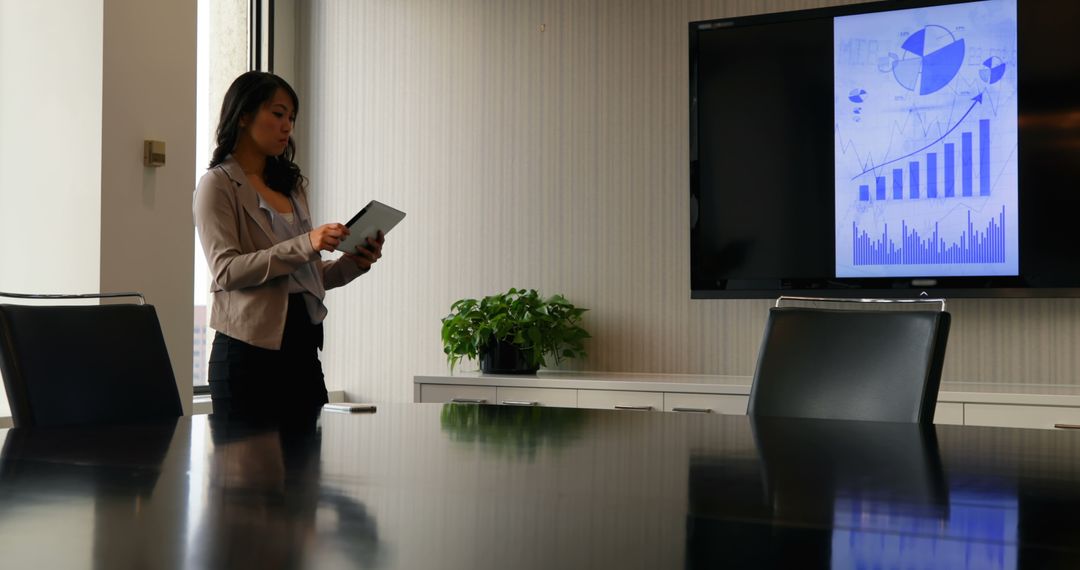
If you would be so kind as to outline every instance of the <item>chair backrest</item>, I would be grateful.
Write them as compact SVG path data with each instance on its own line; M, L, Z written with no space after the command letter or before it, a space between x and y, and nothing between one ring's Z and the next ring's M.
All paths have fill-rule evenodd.
M33 306L0 304L0 367L15 427L149 422L182 416L182 408L167 350L155 310L151 305L120 304L85 306Z
M934 415L951 316L946 312L910 311L840 310L783 307L771 309L760 351L747 413L759 416L930 423Z

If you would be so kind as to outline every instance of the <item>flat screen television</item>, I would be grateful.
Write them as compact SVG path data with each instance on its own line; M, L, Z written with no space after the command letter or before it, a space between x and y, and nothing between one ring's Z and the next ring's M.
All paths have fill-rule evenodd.
M764 298L788 295L863 297L1080 297L1080 222L1080 34L1073 29L1080 18L1080 3L1073 0L882 1L878 2L690 23L689 32L691 282L692 298Z

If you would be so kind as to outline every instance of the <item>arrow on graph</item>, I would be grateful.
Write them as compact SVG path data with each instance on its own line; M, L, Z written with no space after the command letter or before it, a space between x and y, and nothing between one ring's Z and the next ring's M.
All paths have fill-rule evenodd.
M908 158L925 150L936 144L945 138L963 123L964 119L968 116L975 106L982 103L983 96L983 92L972 98L972 104L962 117L958 120L954 126L937 139L923 147L910 153L880 164L874 166L863 171L851 179L854 180L863 175L874 170L902 160Z

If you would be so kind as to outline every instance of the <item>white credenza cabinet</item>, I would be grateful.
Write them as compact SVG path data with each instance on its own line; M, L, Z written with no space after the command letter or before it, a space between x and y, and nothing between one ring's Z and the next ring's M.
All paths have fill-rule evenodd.
M544 406L684 413L741 415L747 412L751 378L733 376L543 372L535 376L485 375L477 373L463 373L455 375L419 375L414 378L414 401L433 403L457 402L528 406ZM947 382L942 384L933 423L941 424L1046 429L1079 429L1080 413L1080 388L1064 387Z

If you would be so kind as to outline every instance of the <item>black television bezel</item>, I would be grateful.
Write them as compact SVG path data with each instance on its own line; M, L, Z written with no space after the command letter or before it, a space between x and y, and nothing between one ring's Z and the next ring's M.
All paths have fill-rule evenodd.
M697 289L691 274L691 299L772 299L782 295L836 298L889 298L902 299L925 298L1080 298L1080 284L1074 287L1043 287L1021 283L1017 285L997 284L1006 281L1023 281L1024 275L1013 277L988 276L966 277L850 278L785 279L761 279L760 282L775 282L777 286L727 289ZM698 188L697 150L697 34L702 31L741 26L756 26L810 19L830 19L842 16L978 2L983 0L882 0L873 2L800 10L775 12L688 22L689 37L689 196L692 204ZM934 285L921 287L915 283L930 283ZM1018 176L1022 180L1022 170Z

